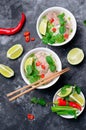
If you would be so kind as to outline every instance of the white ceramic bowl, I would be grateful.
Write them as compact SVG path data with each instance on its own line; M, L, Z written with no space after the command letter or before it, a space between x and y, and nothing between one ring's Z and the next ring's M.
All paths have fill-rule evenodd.
M55 99L58 99L60 97L56 94L61 90L59 89L55 94L53 98L53 102L58 101ZM68 115L59 115L62 117L67 119L71 119L75 117L74 116ZM85 103L84 102L84 106L83 106L81 111L78 111L80 112L76 115L78 116L82 113L85 107ZM83 93L82 92L80 93L81 95L84 99L85 102L85 98Z
M20 69L21 75L26 84L30 84L29 80L26 78L24 68L24 64L27 59L31 54L39 51L43 51L52 55L52 58L53 56L56 61L57 70L60 71L62 70L62 65L60 60L57 54L51 50L47 48L39 47L41 48L36 48L32 50L27 53L26 54L23 58L21 62ZM40 89L44 89L49 87L56 83L56 81L60 78L58 77L56 78L49 83L45 85L43 85L37 88Z
M51 7L47 9L41 13L37 20L36 27L37 32L39 37L42 39L42 36L39 31L39 26L40 22L44 15L45 16L48 12L53 11L62 12L63 14L63 11L66 15L67 16L71 18L72 28L73 30L68 39L62 43L58 44L60 43L50 44L48 42L49 45L54 46L61 46L67 44L71 39L72 41L72 39L74 36L76 32L77 26L76 20L74 16L71 12L66 9L62 7Z

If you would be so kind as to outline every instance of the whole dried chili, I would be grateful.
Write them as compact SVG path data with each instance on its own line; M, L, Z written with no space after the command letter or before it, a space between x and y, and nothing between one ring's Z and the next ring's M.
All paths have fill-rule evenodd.
M22 17L17 26L13 28L0 28L0 35L11 35L15 34L21 30L25 22L26 18L25 14L23 13L22 12Z

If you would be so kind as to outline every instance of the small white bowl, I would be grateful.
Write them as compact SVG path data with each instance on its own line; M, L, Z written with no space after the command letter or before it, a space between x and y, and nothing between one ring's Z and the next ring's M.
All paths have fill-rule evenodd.
M48 12L53 11L55 11L64 13L69 17L71 18L72 27L73 31L67 40L62 43L49 44L48 42L48 44L52 46L61 46L66 44L70 41L71 41L75 34L77 29L77 25L76 20L74 16L71 12L66 9L62 7L51 7L47 9L41 13L37 20L36 27L37 32L39 37L40 37L41 40L42 38L42 36L39 31L39 26L40 22L44 15L45 16Z
M62 117L68 119L73 119L75 117L71 115L59 115ZM61 90L59 89L55 94L53 98L53 102L57 101L56 100L59 96L56 94ZM85 107L85 103L84 102L84 106L83 106L81 111L78 111L80 112L76 115L78 116L82 113ZM83 93L82 92L80 93L81 95L84 99L85 102L85 98Z
M47 48L39 47L41 48L36 48L28 52L23 58L21 62L20 69L21 75L26 84L30 84L29 80L26 78L24 68L24 64L28 57L33 53L40 52L38 51L43 51L52 55L52 58L53 56L56 62L57 70L60 71L62 70L62 65L60 59L56 53L51 50ZM45 85L43 85L37 88L40 89L44 89L49 87L56 83L56 81L60 78L58 77L56 78L49 83Z

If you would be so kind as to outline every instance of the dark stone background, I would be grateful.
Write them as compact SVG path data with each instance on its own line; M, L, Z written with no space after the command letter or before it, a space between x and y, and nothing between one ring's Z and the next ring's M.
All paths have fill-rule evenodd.
M83 49L86 57L86 27L85 25L84 27L83 22L86 18L86 0L32 0L0 0L0 27L11 27L16 26L19 21L21 17L21 12L25 12L27 19L25 25L21 32L13 36L0 36L0 63L3 64L10 66L15 72L15 77L11 78L12 79L7 79L0 75L0 130L85 130L86 128L86 108L84 111L78 118L77 120L73 119L68 120L58 116L50 111L50 107L42 107L38 105L34 105L30 103L30 101L31 97L36 96L40 98L41 97L45 98L47 102L53 101L52 100L54 95L57 90L65 84L75 84L81 87L82 91L86 97L86 58L84 60L80 65L74 66L69 65L66 58L67 54L69 50L75 47L79 47ZM59 81L53 86L51 88L44 90L35 90L23 96L15 101L11 103L8 100L6 96L7 93L12 91L19 87L21 87L25 84L21 77L20 72L20 63L24 55L30 50L37 47L47 47L55 51L59 56L62 62L63 68L67 67L71 67L71 71L67 73L60 77ZM41 12L52 6L61 6L66 8L71 11L74 15L77 21L78 26L76 35L75 36L73 40L66 45L61 47L56 47L46 46L42 43L37 34L36 29L36 23L37 19ZM16 43L18 43L22 44L24 48L24 52L22 56L16 60L10 60L6 58L6 53L9 48ZM27 30L28 30L30 31L32 36L33 36L37 39L33 42L27 43L26 44L23 36L23 32ZM35 120L33 121L28 121L27 116L28 113L31 113L35 115Z

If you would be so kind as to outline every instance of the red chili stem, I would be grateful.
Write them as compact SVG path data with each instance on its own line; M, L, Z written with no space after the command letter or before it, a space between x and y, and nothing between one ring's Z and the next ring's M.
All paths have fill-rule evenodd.
M22 17L17 26L13 28L0 28L0 35L13 35L20 31L22 28L25 22L26 18L25 14L23 13L22 12Z

